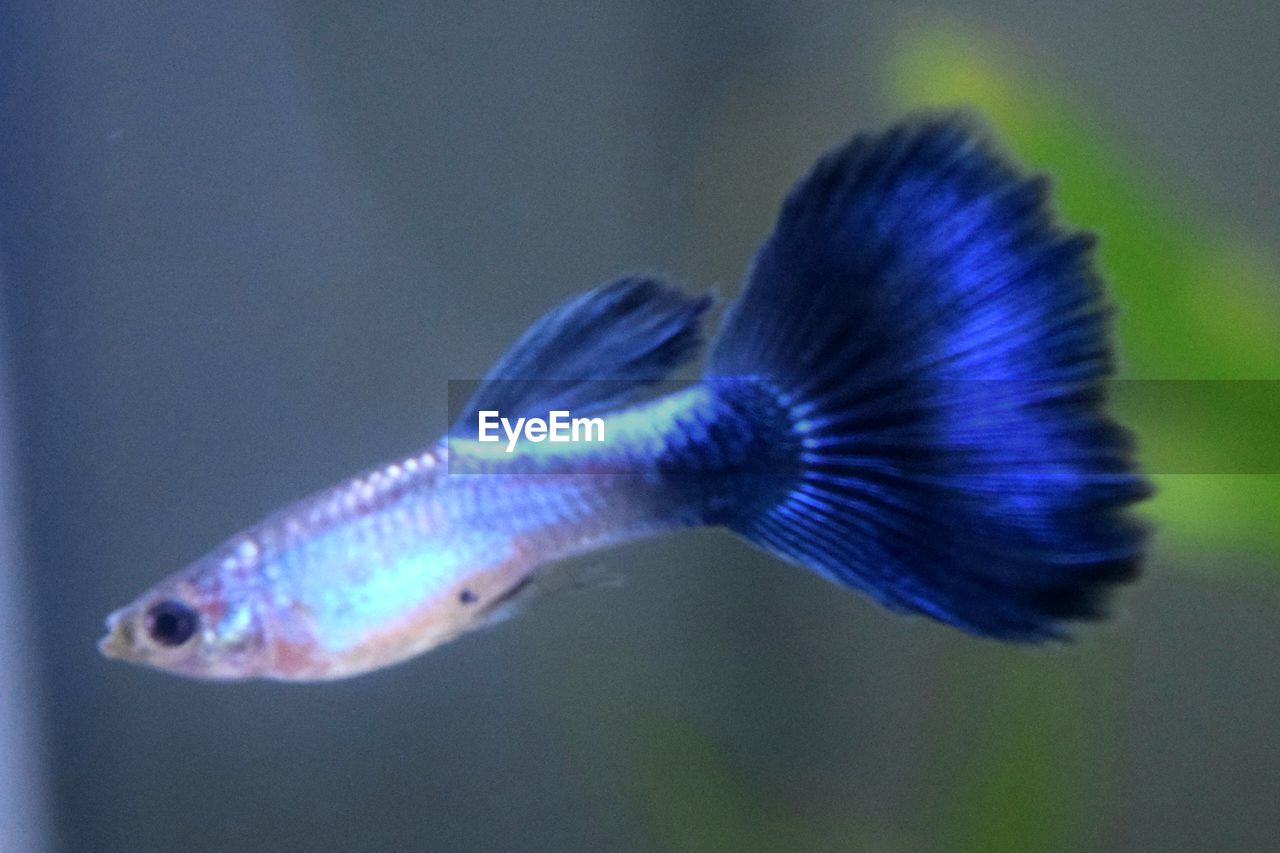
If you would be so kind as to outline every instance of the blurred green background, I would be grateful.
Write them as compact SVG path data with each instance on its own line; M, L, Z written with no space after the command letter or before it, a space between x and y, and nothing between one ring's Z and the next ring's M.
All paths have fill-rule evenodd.
M16 5L0 62L6 102L3 252L20 507L10 522L25 540L34 681L20 695L34 710L47 846L70 850L455 850L998 851L1265 850L1279 847L1280 457L1276 447L1280 374L1279 8L1096 2L1078 4L705 3L123 4ZM1100 235L1098 261L1116 303L1122 370L1114 401L1160 491L1143 509L1158 531L1145 580L1117 596L1117 617L1062 649L1014 649L887 613L711 530L642 543L583 561L626 576L623 588L560 596L493 630L366 679L321 686L195 684L99 661L92 647L105 612L278 504L420 444L444 430L446 381L476 376L545 307L619 272L650 268L730 293L788 186L828 144L921 106L974 106L1024 165L1051 174L1063 219Z

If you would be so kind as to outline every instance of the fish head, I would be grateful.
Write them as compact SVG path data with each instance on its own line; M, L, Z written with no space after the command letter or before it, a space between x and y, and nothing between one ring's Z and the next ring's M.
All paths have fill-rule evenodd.
M107 634L97 643L102 655L190 677L206 679L241 679L262 676L270 656L261 616L261 592L255 580L254 561L247 548L230 544L147 590L133 602L113 612L106 620Z

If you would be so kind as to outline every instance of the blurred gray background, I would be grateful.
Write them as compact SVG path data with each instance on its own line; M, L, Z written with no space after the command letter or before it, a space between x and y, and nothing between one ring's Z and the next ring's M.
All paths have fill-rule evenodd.
M126 3L8 3L0 43L0 242L7 377L5 595L1 611L9 739L0 850L1115 850L1266 850L1280 846L1276 553L1187 554L1159 546L1145 582L1121 594L1121 617L1062 650L1005 649L923 621L897 618L714 531L695 531L597 555L589 562L626 576L623 587L557 596L498 628L371 676L329 685L201 684L103 661L93 648L106 612L278 505L436 438L445 425L446 381L477 376L545 308L623 271L652 270L731 293L787 186L827 144L898 114L882 80L896 42L922 21L961 22L1045 67L1101 112L1169 193L1268 247L1280 239L1279 5L1142 2L903 4L891 3ZM1206 559L1248 564L1241 573L1185 569Z

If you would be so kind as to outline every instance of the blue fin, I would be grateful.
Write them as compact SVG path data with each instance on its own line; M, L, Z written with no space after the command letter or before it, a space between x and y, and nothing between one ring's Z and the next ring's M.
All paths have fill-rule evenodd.
M1063 620L1098 617L1107 587L1135 577L1145 532L1123 509L1150 493L1131 460L1131 439L1105 412L1105 380L1112 368L1107 302L1090 260L1092 238L1056 227L1048 206L1046 180L1021 176L963 117L926 115L875 135L860 136L823 157L787 197L774 230L756 256L744 293L730 311L709 359L708 379L753 379L772 389L786 411L798 458L787 486L728 524L756 544L900 610L916 611L978 634L1031 642L1064 635Z
M692 296L652 277L628 277L592 290L549 311L531 326L492 368L455 423L453 433L474 435L478 411L497 410L505 417L545 416L552 409L588 414L628 403L647 387L664 378L697 354L702 344L701 319L714 300L710 295Z

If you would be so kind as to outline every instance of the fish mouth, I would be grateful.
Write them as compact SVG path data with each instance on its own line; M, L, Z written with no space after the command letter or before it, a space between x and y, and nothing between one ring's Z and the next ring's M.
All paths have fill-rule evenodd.
M131 619L126 618L125 611L117 611L109 616L106 621L106 625L108 633L98 641L98 649L103 656L110 659L126 659L130 657L134 645Z

